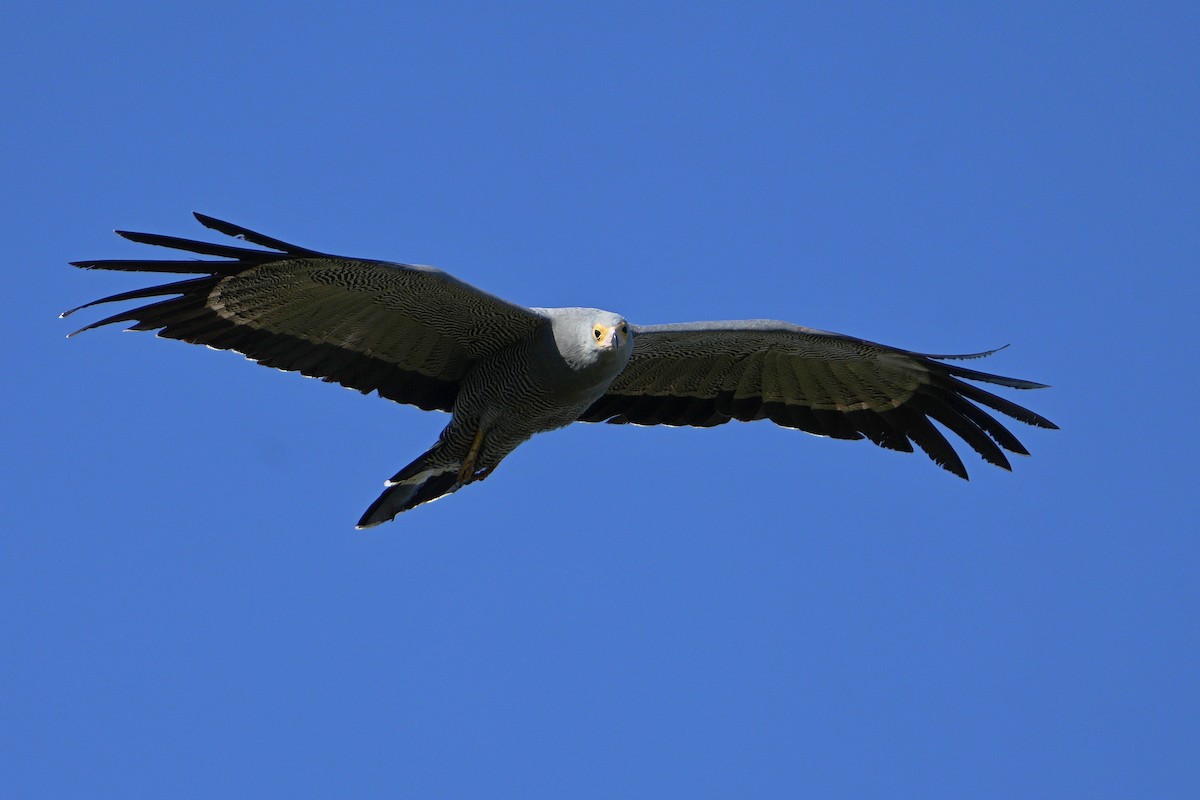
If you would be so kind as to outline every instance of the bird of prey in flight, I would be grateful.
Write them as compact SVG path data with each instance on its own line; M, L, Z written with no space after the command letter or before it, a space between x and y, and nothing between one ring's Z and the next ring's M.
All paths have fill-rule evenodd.
M508 302L431 267L335 256L291 244L197 213L200 224L257 248L194 241L164 235L118 231L127 240L214 257L218 260L98 260L74 262L74 267L197 276L101 298L62 315L101 303L168 297L96 321L76 333L112 323L218 349L234 350L261 364L310 376L398 402L451 413L449 423L429 450L394 475L357 524L368 528L489 476L508 454L535 434L578 421L700 427L763 419L821 436L869 440L883 447L912 453L914 444L945 469L966 479L964 463L934 421L958 437L990 464L1011 469L1004 451L1027 455L1026 447L987 409L1040 428L1057 427L1045 418L966 380L1017 389L1043 388L1042 384L980 372L946 361L992 354L944 355L923 354L779 321L755 320L638 325L615 313L589 308L531 308Z

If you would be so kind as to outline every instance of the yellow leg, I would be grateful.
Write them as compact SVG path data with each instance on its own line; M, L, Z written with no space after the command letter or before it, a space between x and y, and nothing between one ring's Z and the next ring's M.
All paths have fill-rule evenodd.
M475 434L467 455L462 464L457 477L457 483L461 485L467 485L475 479L475 466L478 455L481 448L484 436L484 432L481 427Z

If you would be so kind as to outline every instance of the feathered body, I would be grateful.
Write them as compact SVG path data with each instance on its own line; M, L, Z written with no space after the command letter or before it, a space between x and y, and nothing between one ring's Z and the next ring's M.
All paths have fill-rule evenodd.
M387 520L417 505L438 498L491 473L508 454L537 433L555 430L576 421L604 392L613 379L623 370L633 349L626 322L617 315L595 309L571 308L567 309L534 309L545 314L545 321L525 337L473 365L463 376L450 420L435 446L394 476L385 491L359 520L359 527L368 527ZM460 478L477 436L481 436L470 474ZM599 326L609 332L602 343L592 334ZM512 408L521 408L521 414L511 413Z

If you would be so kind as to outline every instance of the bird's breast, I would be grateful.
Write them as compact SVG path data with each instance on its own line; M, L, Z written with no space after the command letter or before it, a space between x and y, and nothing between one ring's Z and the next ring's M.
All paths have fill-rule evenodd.
M619 359L599 359L581 368L566 361L557 349L541 346L537 340L526 340L479 360L464 378L454 413L488 421L493 425L530 435L569 424L602 395L624 365Z

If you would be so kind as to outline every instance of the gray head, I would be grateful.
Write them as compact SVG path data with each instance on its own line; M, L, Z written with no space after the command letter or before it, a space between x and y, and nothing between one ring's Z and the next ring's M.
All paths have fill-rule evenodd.
M633 348L633 335L627 321L619 315L611 312L589 308L557 308L541 310L552 320L553 334L558 351L569 365L576 370L598 370L609 374L610 379L624 369Z

